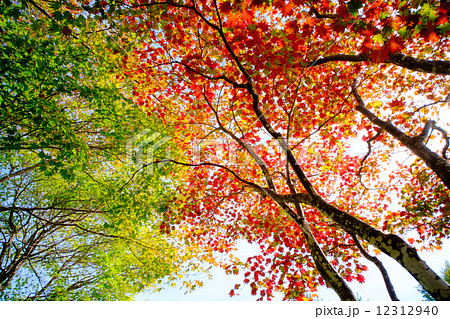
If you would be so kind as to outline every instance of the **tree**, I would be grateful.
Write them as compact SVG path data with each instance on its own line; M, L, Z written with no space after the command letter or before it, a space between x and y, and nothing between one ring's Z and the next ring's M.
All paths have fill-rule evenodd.
M85 9L113 22L123 18L123 26L136 33L135 40L123 39L122 44L134 48L122 56L123 74L136 78L135 99L169 126L178 128L174 137L184 154L169 161L183 168L185 185L177 190L183 204L167 211L162 229L172 228L184 240L228 256L221 264L230 274L246 270L244 283L249 284L254 295L270 299L274 290L282 291L287 299L304 299L319 285L328 285L344 300L354 300L355 296L346 283L353 280L364 282L361 256L377 261L364 250L371 249L394 258L437 300L450 300L450 287L418 255L416 248L439 248L442 239L448 238L449 188L448 137L439 111L447 112L449 92L446 83L450 70L448 58L449 1L356 1L244 0L240 1L198 0L161 1L133 0L95 3ZM259 244L262 253L245 261L236 260L231 253L238 238ZM378 260L392 299L396 299L386 271ZM406 238L411 228L418 232L418 239ZM398 159L398 151L409 157ZM367 145L357 150L362 141Z
M447 283L450 283L450 265L448 261L446 261L444 267L444 268L442 271L442 275L444 279ZM419 290L422 294L424 298L424 300L430 301L434 301L435 299L428 294L423 288L420 288Z
M51 7L30 1L20 3L2 2L0 24L0 84L1 121L0 140L1 157L0 256L0 300L120 300L132 298L138 293L165 280L181 277L187 269L183 262L190 254L189 249L179 251L160 230L158 222L167 206L172 204L176 175L170 173L170 165L154 169L151 175L137 165L126 163L127 141L145 128L149 130L160 127L159 121L146 115L129 97L131 90L127 81L117 81L114 54L101 48L105 35L100 32L98 22L72 13L60 3L50 3Z

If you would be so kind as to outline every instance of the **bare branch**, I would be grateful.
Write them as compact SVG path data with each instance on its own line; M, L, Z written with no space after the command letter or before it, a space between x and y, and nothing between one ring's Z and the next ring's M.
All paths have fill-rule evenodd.
M385 268L379 259L374 256L369 255L365 249L363 248L356 235L352 233L349 235L351 235L357 247L364 257L370 261L375 264L380 271L382 275L387 290L391 299L391 300L396 301L400 301L399 300L396 294L393 286L386 269Z
M375 135L367 141L368 147L368 151L361 161L360 163L360 167L357 173L358 176L361 176L361 172L363 167L364 161L370 156L372 149L371 142L375 140L382 134L383 130L384 129L379 129Z

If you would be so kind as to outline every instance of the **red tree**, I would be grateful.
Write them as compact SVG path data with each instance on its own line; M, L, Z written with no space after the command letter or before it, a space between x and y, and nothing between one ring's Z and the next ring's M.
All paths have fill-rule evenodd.
M125 25L135 32L137 41L123 40L134 49L123 56L124 75L134 78L136 102L147 107L149 113L178 128L178 135L174 136L185 153L183 157L166 159L179 164L187 175L174 205L167 211L161 229L175 234L209 252L220 252L230 257L220 264L233 274L247 268L244 282L251 286L253 294L269 299L275 290L282 291L287 299L305 299L319 285L329 285L344 300L356 299L346 282L355 280L363 283L361 255L375 262L382 272L392 299L396 299L386 271L378 260L366 252L369 245L395 259L437 300L450 300L450 287L421 260L415 248L404 240L408 229L414 228L419 234L414 246L435 248L448 236L450 169L446 153L449 139L438 118L448 104L449 95L446 78L450 73L448 57L449 1L284 1L244 0L238 1L196 0L163 1L131 0L120 4L103 4L105 17L122 10ZM232 251L238 238L260 244L261 254L242 262L233 258ZM413 155L414 161L397 162L399 151ZM366 144L363 149L356 149L362 142Z

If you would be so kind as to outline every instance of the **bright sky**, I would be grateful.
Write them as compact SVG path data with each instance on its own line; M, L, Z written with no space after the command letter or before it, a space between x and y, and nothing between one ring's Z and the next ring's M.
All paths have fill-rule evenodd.
M210 280L203 276L204 287L200 288L192 293L184 294L184 291L177 288L169 287L158 293L149 294L143 293L137 296L135 300L168 301L232 301L236 300L247 301L257 300L257 296L252 296L249 287L242 285L244 278L242 273L236 276L230 275L226 275L222 269L215 267L212 272L214 278ZM400 300L405 301L418 301L423 300L421 293L417 290L418 282L405 270L395 261L382 254L377 256L382 262L389 274L397 295ZM364 274L366 280L366 284L360 284L356 282L350 284L354 293L364 301L385 301L390 299L385 287L382 277L377 267L367 260L362 262L367 265L369 269ZM440 274L445 265L445 261L450 261L450 240L447 240L442 246L441 250L432 252L420 251L419 255L436 273ZM238 245L239 253L235 254L245 261L247 257L259 254L259 250L248 243L243 242ZM340 301L337 295L332 289L320 288L318 294L319 300L328 301ZM368 151L365 143L355 141L355 150L359 154L364 154ZM408 156L408 152L400 152L393 157L401 162L407 159L412 160L415 158ZM236 283L241 285L240 295L230 298L229 293ZM277 294L273 300L282 300L282 294ZM405 238L410 237L415 238L413 232L406 234ZM450 118L445 110L444 118ZM444 123L445 128L448 123Z
M205 278L203 287L191 293L186 294L178 288L171 287L164 289L160 292L151 294L143 293L137 296L135 300L166 301L252 301L257 300L256 296L251 296L250 289L246 287L240 291L240 295L230 298L228 294L235 284L242 283L244 278L242 274L236 276L226 275L222 269L214 268L212 281ZM417 288L419 285L415 279L395 261L391 258L380 255L378 257L382 262L389 274L397 295L401 301L419 301L423 299ZM379 271L372 263L366 260L364 263L369 267L368 271L364 273L366 280L366 284L350 283L350 285L355 294L364 301L390 301L389 296L385 288L383 280ZM444 266L446 260L450 261L450 241L446 241L441 250L432 252L419 252L420 257L424 259L433 270L440 274ZM320 301L340 301L337 295L333 290L325 288L320 288L318 293ZM254 254L255 252L251 245L243 243L239 252L241 257ZM283 296L278 293L273 300L282 300Z

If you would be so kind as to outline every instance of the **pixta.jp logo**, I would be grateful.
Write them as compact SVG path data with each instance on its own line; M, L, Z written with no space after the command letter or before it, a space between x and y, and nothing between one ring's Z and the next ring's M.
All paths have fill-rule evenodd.
M153 174L153 164L156 160L154 156L156 151L160 148L172 138L165 136L164 137L161 133L155 132L150 135L151 131L149 129L145 129L127 140L126 145L126 158L127 164L131 165L135 164L140 168L145 167L147 173ZM166 147L165 152L165 159L170 158L170 149ZM159 162L157 167L161 167L167 162Z

